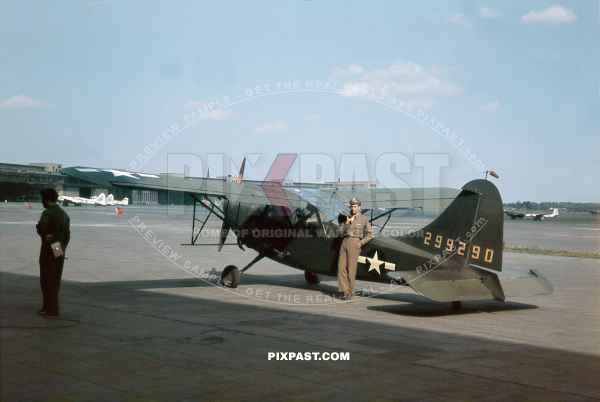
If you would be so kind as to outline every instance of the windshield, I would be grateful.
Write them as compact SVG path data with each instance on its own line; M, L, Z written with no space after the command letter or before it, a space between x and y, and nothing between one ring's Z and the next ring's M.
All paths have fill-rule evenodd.
M300 186L302 187L288 188L289 191L292 191L308 203L307 210L314 208L317 208L322 222L327 222L336 221L339 214L348 212L344 202L344 200L337 198L335 188L325 187L316 187ZM316 219L316 213L310 213L312 214L311 218Z

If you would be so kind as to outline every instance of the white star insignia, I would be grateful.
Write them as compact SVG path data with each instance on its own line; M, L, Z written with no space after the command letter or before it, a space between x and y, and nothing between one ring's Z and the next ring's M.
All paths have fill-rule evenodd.
M372 258L368 258L368 256L366 259L370 265L368 273L369 272L373 270L374 270L378 272L378 274L382 274L381 273L379 268L384 262L378 259L378 255L376 250L375 253L373 257Z
M395 271L395 264L383 261L384 260L379 260L377 250L371 258L363 256L358 256L358 263L369 264L369 268L368 272L373 270L377 271L377 273L381 275L380 268L382 264L386 270Z
M129 177L134 179L139 180L139 178L135 176L131 173L125 171L121 171L112 169L107 169L104 171L112 173L114 177L118 177L123 176Z

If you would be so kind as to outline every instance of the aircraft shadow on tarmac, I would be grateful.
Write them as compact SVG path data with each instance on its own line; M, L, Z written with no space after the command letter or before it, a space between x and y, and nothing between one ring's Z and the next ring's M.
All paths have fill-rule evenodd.
M535 309L540 308L537 306L523 303L494 301L479 301L463 302L459 309L454 308L450 303L434 302L422 300L411 304L368 306L368 310L387 312L393 314L420 317L434 317L452 315L461 315L479 313L491 313L507 311L513 311Z
M377 300L386 300L400 303L365 307L369 310L385 312L393 314L420 317L434 317L450 315L456 315L537 309L538 306L524 303L493 301L475 301L463 302L459 309L453 308L452 303L436 302L414 293L401 293L397 291L378 293L362 292L363 288L357 285L357 291L360 295L355 297L355 301L369 298ZM307 285L302 274L265 275L257 274L245 274L240 287L250 285L280 286L292 289L297 289L317 292L333 298L339 296L334 277L328 278L327 283L322 282L317 285ZM176 288L181 287L190 288L194 287L205 288L216 285L217 280L204 280L195 277L187 278L144 280L89 283L83 286L118 288L132 290L168 288ZM220 272L212 270L218 276Z
M463 302L460 309L453 308L452 303L436 302L415 293L401 293L396 291L377 293L367 291L368 287L357 286L357 294L356 301L367 298L380 299L399 302L403 304L372 306L367 306L368 310L387 312L394 314L423 317L432 317L448 315L482 313L487 313L535 309L539 306L524 303L493 301L475 301ZM322 282L318 285L308 286L301 275L283 275L279 276L267 275L247 275L244 279L244 284L275 284L291 288L306 289L311 289L332 297L339 295L337 285ZM336 277L330 277L328 282L334 282ZM399 288L406 289L406 287L402 286Z
M357 300L364 298L380 299L399 302L402 304L390 304L375 306L366 306L367 310L386 312L393 314L420 317L433 317L449 315L460 315L478 313L491 313L496 312L535 309L539 308L538 306L529 304L513 302L489 301L476 301L462 302L461 308L454 308L451 303L441 302L436 302L418 294L410 293L389 292L380 294L365 292L355 298ZM333 295L337 293L337 288L326 285L320 285L319 288L323 294Z

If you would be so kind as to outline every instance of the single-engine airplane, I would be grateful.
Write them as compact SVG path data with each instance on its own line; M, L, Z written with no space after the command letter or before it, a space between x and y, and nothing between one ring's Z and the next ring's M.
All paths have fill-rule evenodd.
M166 190L186 193L194 198L191 242L187 245L199 245L198 238L210 217L214 216L223 221L217 248L222 249L230 232L235 234L240 249L251 248L258 253L245 267L226 266L221 273L221 284L235 289L240 283L242 274L265 257L304 271L308 284L318 284L320 275L333 276L337 274L337 258L340 240L338 233L338 218L349 200L355 196L362 200L363 213L375 224L379 223L382 234L394 211L422 207L433 200L448 205L437 218L417 232L406 235L375 237L363 247L358 260L357 280L390 283L408 286L418 293L438 302L458 302L470 300L504 300L508 297L552 293L552 285L536 271L531 270L521 277L505 278L503 270L503 206L500 194L495 185L486 179L471 180L459 190L446 188L394 189L383 188L361 189L344 189L335 185L315 184L292 187L282 186L282 181L252 181L243 179L243 173L233 180L162 174L158 177L131 172L112 174L106 170L74 167L66 169L69 174L98 184L152 190ZM197 205L209 212L203 217L197 216Z
M514 210L505 210L504 213L512 219L530 219L536 221L541 221L546 218L553 218L559 216L559 208L552 208L552 213L538 212L525 212Z
M59 195L58 200L60 202L65 206L73 205L78 206L86 205L105 206L125 206L129 205L129 201L128 197L125 197L121 200L115 200L113 194L109 194L107 197L104 193L99 194L99 195L92 198L88 198L76 196Z

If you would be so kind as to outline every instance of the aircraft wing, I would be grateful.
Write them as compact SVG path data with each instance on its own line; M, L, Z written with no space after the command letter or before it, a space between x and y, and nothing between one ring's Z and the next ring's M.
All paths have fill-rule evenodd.
M78 179L90 182L105 188L113 186L127 187L141 189L183 192L218 198L225 198L232 201L242 200L247 203L255 203L259 205L269 205L296 208L306 206L307 201L301 197L298 193L284 189L277 183L245 180L240 183L223 179L191 177L173 174L159 174L143 173L110 169L102 169L83 167L72 167L63 169L63 173Z
M428 202L434 202L438 200L447 200L446 205L456 198L460 191L457 189L443 187L439 188L381 188L363 189L355 191L347 189L338 189L335 195L338 199L343 200L347 206L351 198L355 197L362 201L362 209L373 209L378 208L382 209L397 208L422 208L426 207Z
M377 213L392 209L421 209L425 212L436 214L447 207L458 194L460 190L449 188L397 188L391 189L383 188L359 189L337 188L331 185L308 184L295 187L286 187L287 191L294 192L318 207L320 211L330 219L337 219L338 214L348 212L348 203L354 196L361 201L361 210L373 210Z
M269 205L295 208L305 208L307 203L314 205L326 216L331 219L337 219L337 215L342 212L347 212L347 206L350 199L356 197L361 200L363 209L387 209L398 208L402 209L419 208L426 209L430 207L438 212L453 200L460 190L449 188L403 188L389 189L385 188L357 189L339 188L334 185L312 184L304 184L292 186L281 186L277 183L269 182L245 180L240 183L223 179L193 177L171 174L155 174L107 169L81 167L63 168L63 173L79 179L95 183L100 187L121 186L143 189L175 191L227 199L231 201L241 200L259 205Z

